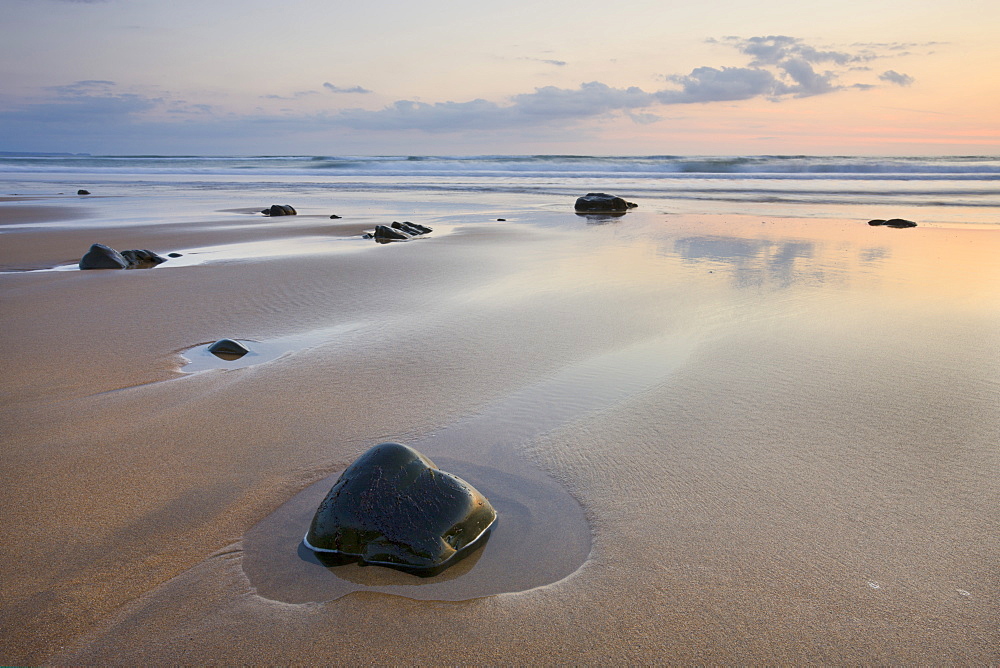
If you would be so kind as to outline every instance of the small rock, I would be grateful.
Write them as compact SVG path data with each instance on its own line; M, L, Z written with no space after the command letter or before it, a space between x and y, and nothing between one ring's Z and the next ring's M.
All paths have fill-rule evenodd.
M208 347L208 351L220 358L232 360L240 358L250 352L249 348L237 341L230 339L220 339Z
M167 254L167 257L171 258L175 258L182 257L181 253L174 252Z
M149 250L144 249L122 250L121 255L129 262L130 268L146 268L160 264L168 260Z
M332 214L331 216L330 214L330 219L341 219L342 217L338 215L334 214Z
M345 470L319 506L304 540L305 546L315 551L368 564L384 565L420 575L433 575L456 562L482 543L497 517L495 510L484 496L462 479L438 469L431 460L410 447L396 443L382 443L371 448Z
M78 195L89 195L92 194L88 191L84 189L79 189L77 192Z
M498 218L497 221L498 222L506 222L506 219L502 218Z

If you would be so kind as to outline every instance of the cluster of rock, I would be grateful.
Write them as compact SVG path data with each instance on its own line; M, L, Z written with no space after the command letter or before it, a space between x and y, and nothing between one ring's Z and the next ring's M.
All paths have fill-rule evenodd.
M575 206L575 210L579 212L623 212L638 206L637 204L627 201L622 198L605 193L588 193L587 195L577 198Z
M432 461L414 449L398 443L382 443L371 448L345 470L319 506L304 539L305 546L319 553L326 553L342 560L387 566L422 576L437 574L483 544L497 517L496 511L483 495L462 479L438 469Z
M918 223L909 220L894 218L895 219L884 220L880 219L870 220L867 225L874 226L882 226L894 228L905 228L916 227Z
M381 242L396 241L403 241L432 232L432 228L422 225L406 221L402 222L393 221L390 226L382 225L378 225L373 232L365 234L363 238L371 238Z
M104 244L93 244L79 262L80 270L95 269L124 269L147 268L154 267L168 260L149 250L141 249L125 250L120 252ZM171 254L171 256L179 256L179 254Z
M274 216L297 215L297 211L290 205L281 205L275 204L261 211L262 214L266 216Z

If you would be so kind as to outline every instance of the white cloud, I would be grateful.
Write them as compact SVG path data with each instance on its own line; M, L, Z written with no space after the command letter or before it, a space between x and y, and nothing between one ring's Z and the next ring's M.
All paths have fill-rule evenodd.
M368 94L373 92L360 86L344 87L339 87L328 82L324 82L323 87L333 93L345 93Z

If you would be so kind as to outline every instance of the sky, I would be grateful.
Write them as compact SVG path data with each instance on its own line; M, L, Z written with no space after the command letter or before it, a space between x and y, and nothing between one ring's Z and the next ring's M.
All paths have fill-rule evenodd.
M506 0L502 2L434 0L0 0L0 150L130 155L463 155L498 154L655 155L813 154L818 155L1000 155L1000 3L995 0L842 0L838 2L718 0Z

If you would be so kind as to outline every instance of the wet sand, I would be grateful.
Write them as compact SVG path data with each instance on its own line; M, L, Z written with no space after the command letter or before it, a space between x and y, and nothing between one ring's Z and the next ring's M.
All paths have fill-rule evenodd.
M1000 596L1000 416L1000 230L967 228L881 229L856 221L668 216L640 209L622 218L592 221L563 211L515 211L504 224L452 215L432 238L383 246L355 237L371 220L324 221L318 216L266 225L235 211L175 224L101 227L103 202L89 199L82 218L72 202L0 202L0 272L0 323L5 341L2 389L0 658L6 663L104 664L109 663L998 663ZM410 443L458 476L513 474L500 494L545 487L568 518L532 568L503 556L517 553L518 532L544 531L551 518L520 514L520 530L491 538L479 556L439 581L373 582L369 573L311 569L318 586L300 586L284 572L315 565L261 542L261 533L309 487L337 473L371 445L388 440ZM73 262L94 242L160 252L268 240L274 252L138 271L27 271ZM185 373L182 352L225 336L286 349L256 365ZM480 564L521 578L486 577L499 592L482 595L470 585ZM6 207L19 207L16 227L7 228ZM549 567L566 543L564 569Z

